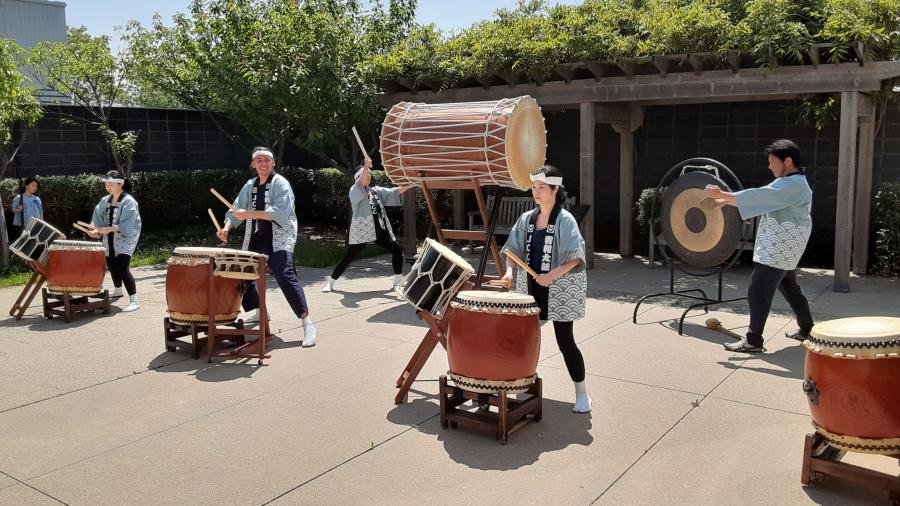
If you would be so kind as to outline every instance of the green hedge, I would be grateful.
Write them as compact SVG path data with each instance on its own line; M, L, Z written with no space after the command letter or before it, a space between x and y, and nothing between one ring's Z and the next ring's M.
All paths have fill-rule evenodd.
M900 183L885 183L880 186L875 198L876 213L875 218L876 237L875 260L875 268L879 271L886 274L900 274Z
M186 225L211 224L207 212L210 207L219 218L226 212L225 206L209 193L209 188L214 188L228 199L234 196L251 175L248 170L196 170L192 171L169 171L137 172L133 174L133 194L139 203L144 230L152 231L182 228ZM351 176L335 168L311 169L288 167L277 171L289 180L294 190L298 220L303 225L346 228L349 216L349 204L347 193L351 183ZM106 193L98 175L78 175L74 176L38 176L41 186L38 194L44 203L44 219L66 233L75 233L70 224L78 220L89 221L96 203ZM0 181L0 194L3 200L3 208L8 211L10 201L17 188L17 181L9 178ZM424 200L419 192L417 216L419 233L424 232L428 217ZM372 171L373 185L392 186L384 171ZM403 210L393 207L389 211L399 233ZM450 203L449 193L445 205Z

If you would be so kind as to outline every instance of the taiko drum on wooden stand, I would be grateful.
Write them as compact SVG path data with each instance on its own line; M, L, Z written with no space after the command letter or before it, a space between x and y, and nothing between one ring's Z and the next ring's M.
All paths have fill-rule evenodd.
M48 319L55 315L63 317L66 322L70 322L74 313L90 311L98 309L107 314L110 309L108 293L101 288L106 268L105 247L97 241L56 240L47 247L45 273L47 286L43 292L44 314Z

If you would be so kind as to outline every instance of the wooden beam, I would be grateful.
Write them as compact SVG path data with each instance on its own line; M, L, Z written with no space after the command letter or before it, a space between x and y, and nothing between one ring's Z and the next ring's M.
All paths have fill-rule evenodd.
M619 192L620 196L619 209L619 251L621 256L633 256L633 196L634 174L634 133L629 124L627 128L621 128L619 132L620 138L620 163L619 167L620 177L620 185Z
M466 214L464 192L458 189L452 191L453 215L453 228L461 230L466 228Z
M581 224L581 231L585 242L586 258L586 267L591 270L594 265L593 257L594 249L594 217L597 211L594 200L595 172L595 139L596 117L596 104L589 102L580 104L580 151L579 178L579 202L583 205L589 205L590 209Z
M419 190L416 186L406 191L403 196L404 240L403 238L404 253L409 256L414 256L417 252L416 221L416 206L417 195Z
M874 153L875 127L875 115L873 109L873 98L869 95L861 95L860 100L860 107L859 142L857 164L856 192L854 214L852 268L853 272L858 275L867 274L869 249L872 188L873 177L872 173Z
M853 228L853 209L855 193L854 189L856 176L858 115L860 96L858 92L841 92L841 103L839 145L838 174L836 204L835 244L834 257L834 283L833 290L837 292L849 292L849 278L852 246Z
M530 95L543 105L621 102L625 101L683 103L687 100L714 102L733 101L739 97L775 95L782 96L850 91L879 91L883 80L900 76L900 61L867 62L864 68L856 63L819 65L816 69L810 65L783 67L772 69L742 69L736 73L730 69L705 71L697 75L691 72L669 72L665 78L658 74L610 77L602 77L602 65L596 63L583 65L597 75L596 79L577 79L568 84L563 81L546 82L541 87L534 84L520 84L514 89L517 95ZM438 92L422 91L415 94L401 93L378 96L382 104L391 105L403 100L432 103L495 100L508 97L511 90L506 86L495 86L487 89L480 87L451 89Z

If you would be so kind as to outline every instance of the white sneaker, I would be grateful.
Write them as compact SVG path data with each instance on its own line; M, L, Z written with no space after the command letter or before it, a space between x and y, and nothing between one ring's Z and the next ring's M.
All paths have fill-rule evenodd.
M333 291L335 280L330 276L326 276L325 280L325 284L321 290L324 294L325 293Z
M137 310L141 307L138 298L136 294L130 296L130 303L127 307L122 310L125 312L132 312Z
M591 411L592 407L592 400L589 394L585 393L576 395L576 400L571 410L576 413L586 413Z
M122 287L114 287L109 296L111 299L120 298L124 296L124 293Z
M316 345L317 335L317 329L314 324L311 323L303 325L304 331L304 338L301 345L304 348L312 347Z

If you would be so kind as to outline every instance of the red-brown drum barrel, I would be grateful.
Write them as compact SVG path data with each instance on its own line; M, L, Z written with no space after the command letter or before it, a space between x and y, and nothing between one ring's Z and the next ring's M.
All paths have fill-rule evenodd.
M900 318L878 317L857 317L829 321L818 324L811 330L811 337L803 343L806 349L804 390L807 396L815 428L831 446L846 450L867 453L900 454Z
M83 295L95 295L101 291L106 268L105 251L102 243L93 241L54 240L48 249L46 264L46 276L48 292L55 295L62 295L66 293L76 296Z
M168 262L166 281L166 299L170 321L184 325L208 323L208 315L213 313L216 323L230 323L236 319L239 311L241 296L239 289L240 279L221 276L213 276L213 294L208 294L210 284L208 265L211 258L215 259L245 253L238 250L222 248L179 247L175 249Z
M537 363L540 351L540 332L539 309L532 296L514 293L471 290L459 292L451 304L452 310L449 315L447 348L451 378L460 388L475 392L494 393L501 389L510 392L524 392L534 383Z

